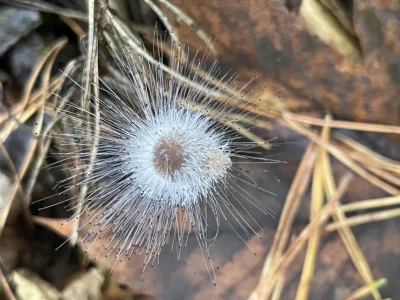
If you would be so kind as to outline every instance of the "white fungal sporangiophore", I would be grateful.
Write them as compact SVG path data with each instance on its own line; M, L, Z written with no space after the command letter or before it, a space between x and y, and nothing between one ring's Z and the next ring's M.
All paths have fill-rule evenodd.
M244 207L239 198L244 199L267 214L269 209L236 182L242 182L255 186L247 174L235 166L237 161L268 163L277 161L252 156L252 148L257 147L259 143L242 141L239 134L230 129L223 117L234 110L234 103L241 99L232 96L222 104L214 99L213 95L224 92L217 83L211 84L209 78L218 74L217 63L213 64L205 76L199 73L203 66L203 60L188 62L187 51L172 49L179 53L169 61L170 68L179 76L164 73L161 63L153 66L142 57L134 57L126 52L122 56L111 50L119 72L129 79L124 85L111 81L100 79L104 97L100 97L100 131L97 155L92 171L86 179L80 181L77 185L89 187L89 191L84 201L85 209L81 212L86 214L81 229L87 228L84 241L94 241L103 237L104 245L102 252L106 255L114 254L116 261L135 254L144 254L144 269L149 263L153 264L169 240L178 253L185 244L190 233L194 233L198 241L209 273L214 282L215 276L209 254L210 246L217 236L218 229L212 235L207 227L211 219L219 227L220 221L236 222L247 236L257 232L252 228L259 223L252 219L253 226L236 206ZM80 117L81 108L71 104L72 109L64 109L62 113L71 120L75 133L60 135L65 144L81 145L81 149L64 154L74 161L81 161L78 170L85 171L90 160L90 150L86 141L94 141L93 131L86 131L87 118ZM197 87L191 86L180 76L187 76ZM189 103L203 108L195 110L190 107ZM74 217L81 217L78 211ZM82 123L78 126L76 120Z

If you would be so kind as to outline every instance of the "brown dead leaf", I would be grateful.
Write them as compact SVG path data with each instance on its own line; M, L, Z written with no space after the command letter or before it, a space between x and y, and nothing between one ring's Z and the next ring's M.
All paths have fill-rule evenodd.
M198 22L200 27L217 39L216 48L224 63L232 67L241 75L241 79L247 80L250 76L259 75L257 87L279 85L292 93L292 97L282 98L288 105L305 98L309 102L311 111L320 111L322 106L333 114L335 119L342 119L390 124L399 124L400 102L396 100L399 93L399 81L398 66L399 48L394 37L400 29L396 16L399 0L395 0L390 10L384 7L385 1L360 1L355 7L354 25L361 42L362 51L365 56L365 64L360 64L349 59L308 31L307 26L300 16L287 10L283 1L251 1L241 0L233 2L228 0L213 2L175 0L171 1ZM174 21L180 37L194 48L205 48L201 40L182 22ZM382 34L376 36L376 31ZM174 20L174 16L168 15Z

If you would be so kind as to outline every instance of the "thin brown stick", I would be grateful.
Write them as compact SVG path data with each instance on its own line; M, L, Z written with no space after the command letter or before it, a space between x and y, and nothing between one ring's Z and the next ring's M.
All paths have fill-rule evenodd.
M87 146L91 147L91 151L89 165L85 173L85 178L87 178L92 171L94 163L97 153L97 149L100 130L99 125L100 114L99 109L99 90L98 67L98 34L97 13L99 13L94 0L90 0L88 3L89 20L88 39L88 47L86 64L85 69L85 79L84 92L82 96L82 104L84 108L85 106L88 113L86 117L90 118L91 96L91 88L93 85L94 107L95 112L94 115L94 124L93 141ZM73 229L73 233L69 241L70 245L75 245L78 240L79 221L83 206L83 202L88 189L87 185L83 185L78 196ZM92 130L89 124L88 126L88 131ZM88 120L88 124L92 123Z

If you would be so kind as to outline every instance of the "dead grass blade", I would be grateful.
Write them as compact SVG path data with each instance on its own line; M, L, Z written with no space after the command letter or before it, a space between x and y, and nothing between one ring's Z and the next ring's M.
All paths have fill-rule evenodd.
M302 273L295 300L307 300L312 277L313 277L314 269L320 241L321 233L320 229L317 229L310 237L307 250ZM310 217L310 221L314 219L322 209L324 202L323 177L323 156L325 151L324 147L320 145L318 151L313 177L312 186L312 193ZM321 138L324 143L328 142L330 134L330 127L325 126L321 134ZM331 116L327 116L325 120L329 122Z
M400 205L400 195L396 196L382 198L372 199L360 201L355 202L344 205L341 206L342 211L345 212L349 212L353 211L369 209L376 208L382 208L387 206Z
M290 245L288 249L280 258L275 261L271 270L267 276L262 278L263 284L258 285L249 298L249 300L265 300L269 298L275 286L277 280L282 273L284 273L297 256L312 233L318 228L324 225L327 221L329 217L334 211L334 207L344 194L352 177L350 173L349 173L343 177L340 183L336 193L328 202L320 212L303 230L295 241Z
M314 132L289 119L283 119L287 122L280 122L285 125L289 125L289 128L291 128L298 133L305 136L315 143L319 144L324 146L328 152L345 165L350 169L369 182L374 185L378 187L392 195L396 195L400 193L400 191L384 181L379 178L368 172L361 166L352 160L347 153L342 150L331 142L326 143L322 141Z
M367 147L345 136L340 134L336 134L335 137L355 151L353 154L355 158L367 165L395 172L400 175L400 162L392 160L388 158L378 154Z
M108 21L115 29L121 37L132 49L136 53L141 56L153 65L159 65L159 61L156 59L143 49L142 45L137 43L130 30L118 17L114 15L107 9L106 14ZM163 64L159 66L164 72L172 76L184 84L189 86L202 93L202 94L214 99L222 103L232 103L231 95L224 92L225 88L218 92L211 90L200 84L193 81L187 77L180 74ZM271 117L273 114L267 109L260 110L257 106L246 102L244 97L240 97L241 101L237 101L233 106L259 116ZM208 79L212 82L211 78ZM228 88L229 91L233 90Z
M349 227L344 227L339 230L340 236L349 254L361 277L364 281L368 284L373 281L372 273L367 261L361 249L358 244L356 239L353 233ZM331 197L337 193L333 176L333 174L329 158L326 151L323 156L324 184L324 188L327 198ZM336 205L335 213L334 211L333 215L333 219L337 222L343 222L346 218L344 213L341 209L339 205ZM379 291L373 288L372 293L374 299L381 299Z
M278 279L277 280L275 287L271 296L271 300L281 300L281 296L283 289L285 285L286 278L286 274L283 272L284 273L280 274Z
M286 198L275 237L267 258L264 264L258 284L249 299L266 299L258 297L258 291L261 290L264 285L269 284L265 279L269 277L277 260L279 260L282 256L284 251L288 244L293 221L298 209L302 197L308 185L310 179L312 167L314 164L316 153L316 146L314 143L310 143L305 152L298 168L290 189Z
M21 117L22 114L26 115L25 108L31 95L34 84L43 67L48 60L54 53L58 53L65 45L67 41L66 39L62 38L53 43L49 48L49 49L40 59L34 68L28 79L26 84L24 90L21 100L15 105L11 109L11 119L8 114L4 115L0 115L0 124L7 120L8 121L0 131L0 140L5 140L8 136L18 125L15 119ZM38 108L37 106L35 112ZM38 106L41 107L41 105Z
M364 214L348 218L344 220L330 224L326 226L326 231L334 231L343 228L347 226L354 226L369 223L381 221L390 219L400 217L400 208L395 208L397 209L392 209L371 213Z
M34 160L31 173L27 181L26 186L26 190L25 194L30 197L34 187L34 185L39 174L40 168L43 164L45 160L48 149L50 145L51 139L48 135L49 131L61 120L57 115L54 115L52 121L43 129L41 134L38 140L38 147L37 156L36 160ZM62 78L65 80L66 76L70 75L71 72L73 72L76 65L76 61L71 61L65 69L64 73L67 75ZM62 99L62 103L58 105L59 110L63 108L69 99L68 97ZM43 104L47 97L46 93L44 90L42 98L43 101L41 101ZM43 86L41 90L46 89Z
M33 160L34 155L38 142L36 138L32 139L28 149L22 161L21 167L17 170L6 152L3 143L7 136L0 138L2 144L1 146L10 167L13 172L14 181L8 195L7 201L3 213L1 222L1 229L4 225L10 208L18 191L21 193L21 209L24 216L26 225L32 228L32 221L29 209L30 199L28 194L24 193L21 182L24 177L29 165L30 165ZM47 98L47 92L49 88L50 78L50 73L56 58L63 45L65 45L65 40L62 43L58 42L55 43L54 51L51 52L49 59L44 62L45 64L43 71L41 88L42 92L41 94L42 100L40 101L41 105L37 107L37 112L33 129L33 133L37 135L41 133L44 111L44 105ZM15 125L20 125L12 117L9 122L5 127L9 130L12 130ZM28 96L25 96L24 102L28 104Z
M389 172L376 167L366 166L366 167L369 171L377 176L378 176L390 183L397 186L400 186L400 179L399 175L394 175L391 173L389 173Z
M372 290L377 289L375 290L379 289L384 286L387 285L388 282L386 278L382 278L362 287L354 292L349 296L345 299L348 300L353 300L360 299L370 294Z
M80 27L76 21L71 18L64 16L60 15L59 17L78 37L82 37L86 35L86 32Z
M288 119L305 124L309 125L322 126L320 127L327 126L333 128L338 128L354 130L359 131L365 131L372 132L387 133L400 134L400 126L394 126L378 124L368 123L364 123L349 121L344 121L330 120L325 126L325 120L307 116L304 116L286 111L282 113L283 118Z
M208 107L206 112L203 106L189 101L178 101L179 105L188 108L193 111L198 111L207 116L221 116L215 120L231 128L243 136L252 141L256 143L262 148L268 150L272 149L272 144L267 142L263 139L258 136L237 123L238 121L242 123L251 125L268 130L271 129L271 124L267 122L253 118L237 114L225 114L221 115L214 109Z
M278 97L273 92L266 92L256 97L250 96L233 86L224 82L220 79L213 77L207 72L201 69L197 68L197 65L190 64L191 71L200 77L206 80L213 85L216 86L224 92L227 96L216 97L216 100L222 103L229 101L231 97L241 100L234 103L229 103L234 107L238 108L253 114L270 118L275 118L280 116L281 103ZM164 42L159 46L165 54L169 57L173 56L171 49ZM146 39L150 42L151 40L145 36Z

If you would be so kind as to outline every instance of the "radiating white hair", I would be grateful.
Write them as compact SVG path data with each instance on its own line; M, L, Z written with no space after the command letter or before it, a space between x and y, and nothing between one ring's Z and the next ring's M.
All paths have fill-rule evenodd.
M123 86L101 79L101 89L107 97L100 97L100 132L97 156L91 173L86 179L78 180L78 185L87 185L89 191L84 201L86 218L80 229L86 232L84 240L93 242L103 237L104 245L102 252L106 255L114 254L116 261L135 254L144 254L144 269L157 260L164 245L170 240L172 248L176 247L178 256L190 233L194 233L197 239L211 279L215 284L215 273L209 253L210 246L217 236L218 230L211 234L207 228L212 217L218 229L221 221L236 222L245 235L257 234L254 228L259 226L241 202L246 201L266 214L272 213L264 203L253 196L238 182L256 186L250 175L234 165L238 162L261 163L274 163L279 161L253 155L257 142L244 141L238 133L229 128L229 122L220 122L225 115L234 111L234 103L240 101L240 97L230 96L230 100L223 103L217 102L212 95L223 93L218 84L212 83L207 79L220 75L217 62L213 63L205 76L198 75L204 66L204 58L189 60L188 51L172 47L176 54L171 56L169 66L174 72L212 92L206 95L188 85L178 77L167 74L163 71L161 58L158 65L151 64L144 58L131 56L128 51L110 50L117 68L129 80ZM70 143L80 146L80 150L64 153L68 159L80 162L78 169L85 170L90 160L90 150L84 141L94 140L93 131L87 131L76 123L94 125L79 115L66 108L61 113L65 115L74 129L74 133L57 135L65 144ZM194 103L203 109L193 111L187 103ZM231 86L236 84L233 77L226 80ZM249 215L251 222L242 215L243 211ZM82 111L82 107L70 104L75 109ZM74 188L65 183L68 189ZM80 217L77 212L73 217Z

